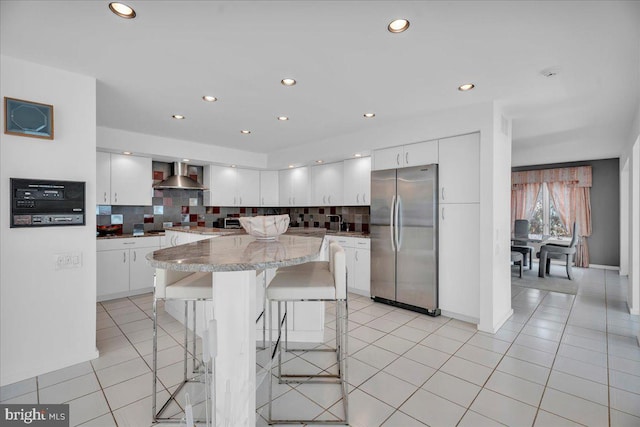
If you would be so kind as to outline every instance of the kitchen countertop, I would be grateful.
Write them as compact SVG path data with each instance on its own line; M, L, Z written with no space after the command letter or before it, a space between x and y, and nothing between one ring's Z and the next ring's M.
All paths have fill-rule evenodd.
M164 231L159 233L146 233L143 235L134 236L134 235L129 233L127 234L116 235L98 236L97 237L98 240L107 239L129 238L151 237L162 236L166 235L165 234Z
M177 226L164 229L164 231L175 231L195 234L223 236L228 235L241 235L245 234L244 229L228 229L211 227L191 226ZM317 227L290 227L285 234L301 234L324 233L328 236L363 238L371 238L368 233L348 231L348 232L343 231L339 232L327 231L326 229ZM97 239L112 239L123 238L144 237L165 236L164 232L159 233L146 233L142 236L135 236L128 234L105 236L98 236Z
M146 257L152 267L179 271L202 272L231 272L236 271L259 270L300 264L314 259L319 255L325 232L307 228L306 232L279 235L276 240L269 241L259 240L247 234L224 235L214 239L208 239L159 250L149 253Z

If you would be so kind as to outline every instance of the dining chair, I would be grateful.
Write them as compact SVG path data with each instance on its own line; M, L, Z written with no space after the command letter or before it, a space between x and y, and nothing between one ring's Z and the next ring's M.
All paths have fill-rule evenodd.
M522 253L515 251L511 251L511 261L514 265L519 267L519 278L522 278L523 266L523 259L524 257Z
M579 240L579 228L576 222L574 222L572 230L572 238L569 246L567 246L550 243L541 246L540 251L535 255L540 259L538 276L544 278L546 274L550 274L550 263L551 259L564 259L566 263L566 271L569 280L573 280L573 275L571 265L573 257L577 250L576 246Z
M518 252L522 254L523 258L524 266L528 265L530 270L532 269L532 258L535 247L528 245L529 241L528 240L530 227L529 220L525 219L516 219L514 223L514 233L512 241L511 250L513 252ZM517 238L523 239L521 241Z

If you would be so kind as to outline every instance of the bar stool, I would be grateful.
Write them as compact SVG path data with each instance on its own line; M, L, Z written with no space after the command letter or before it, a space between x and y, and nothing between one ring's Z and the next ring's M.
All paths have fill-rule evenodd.
M347 343L347 325L348 317L347 294L347 278L345 250L333 241L330 247L330 259L328 263L317 262L307 267L279 269L276 275L267 288L266 295L270 311L274 302L277 302L278 312L278 336L274 349L272 316L269 316L270 352L273 358L278 352L278 378L280 383L310 383L339 384L341 388L345 419L317 420L272 419L273 387L271 377L273 370L273 363L269 369L269 396L268 419L269 424L319 423L326 424L348 424ZM287 349L287 322L286 302L301 302L302 301L332 301L336 303L336 349ZM285 351L335 351L338 364L338 374L310 374L304 373L282 374L282 329L283 323L285 328L284 341ZM285 302L285 314L281 321L281 304Z
M192 273L161 269L156 269L154 280L153 323L153 375L152 398L152 416L153 422L178 423L182 420L162 416L163 412L167 409L172 400L176 400L176 396L185 385L190 382L200 382L197 376L189 378L187 372L188 353L187 349L188 339L188 302L192 301L193 311L193 339L192 356L194 364L193 373L201 374L196 356L196 301L209 301L213 300L212 279L212 274L203 272ZM157 329L158 325L157 318L157 300L179 300L185 302L184 320L185 326L184 374L182 382L163 405L160 410L156 412L157 406ZM195 422L208 422L200 419ZM206 370L203 375L210 375ZM206 364L201 364L207 369Z

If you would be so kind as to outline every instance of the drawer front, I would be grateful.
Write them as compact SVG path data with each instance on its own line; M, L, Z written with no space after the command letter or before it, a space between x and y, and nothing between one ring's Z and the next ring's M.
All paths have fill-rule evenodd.
M369 238L353 238L354 242L354 247L357 249L365 249L369 250L371 241Z
M151 236L149 237L123 238L101 239L97 239L97 250L99 251L125 249L138 248L160 248L160 236Z

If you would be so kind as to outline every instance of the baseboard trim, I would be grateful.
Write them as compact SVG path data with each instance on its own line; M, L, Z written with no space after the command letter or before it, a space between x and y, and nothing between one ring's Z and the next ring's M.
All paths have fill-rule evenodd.
M475 317L460 314L442 309L441 310L441 315L465 322L470 323L477 325L479 323L479 319Z
M619 271L621 267L617 266L602 265L596 264L591 264L590 263L589 268L601 269L604 270L608 270Z
M514 312L512 308L505 313L501 319L489 328L485 328L483 324L478 324L478 330L484 332L495 334L513 314Z

